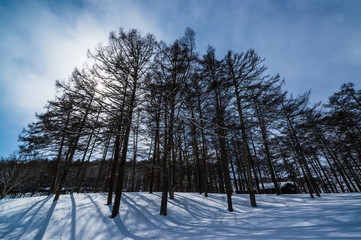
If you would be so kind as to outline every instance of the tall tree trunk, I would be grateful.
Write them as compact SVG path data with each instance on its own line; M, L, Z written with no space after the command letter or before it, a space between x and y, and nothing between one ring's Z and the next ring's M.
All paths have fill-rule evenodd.
M121 140L122 130L121 126L118 126L118 129L114 144L115 148L114 150L113 159L110 172L109 179L109 183L108 196L106 205L110 205L112 202L114 188L115 178L117 171L117 167L120 155L121 144L122 142Z
M123 142L122 152L120 160L119 168L118 173L117 183L116 187L114 203L112 211L112 218L116 217L118 215L123 185L124 171L124 166L125 166L128 149L129 139L130 132L132 124L132 120L133 112L135 104L136 93L137 87L138 75L135 73L133 77L133 87L131 96L126 117L125 126L126 127L125 134Z
M172 137L171 152L171 164L170 184L169 195L169 199L174 199L174 194L176 190L177 186L176 184L177 182L177 165L176 158L175 145L175 141L174 136L175 138L175 134L174 132ZM175 117L174 120L175 122ZM174 126L173 127L174 129Z
M336 157L333 153L326 139L322 133L321 138L322 139L327 151L329 155L332 159L333 160L336 167L343 180L350 192L354 192L354 190L351 186L346 177L344 173L344 168L340 163Z
M197 173L198 179L198 192L201 194L203 191L203 178L200 164L199 151L198 143L197 138L197 134L196 125L192 122L191 121L192 133L192 142L193 154L195 158L196 162ZM194 114L192 110L192 119L194 119Z
M323 154L335 178L342 192L345 193L345 190L342 183L340 181L335 170L334 169L325 151L324 150L323 148L322 150Z
M261 180L262 189L263 193L265 193L265 189L262 175L260 170L259 161L257 155L257 153L254 142L252 135L251 134L251 139L252 147L254 154L255 159L254 164L256 164L258 175L259 173L260 182ZM260 193L260 190L259 191Z
M79 127L76 132L76 136L72 139L69 145L69 149L67 155L66 161L62 175L61 175L56 187L55 192L56 193L53 201L57 201L58 200L63 186L69 170L74 155L77 149L79 140L81 136L84 127L93 101L94 95L92 95L79 126Z
M200 97L201 96L197 95L197 101L200 121L200 125L201 129L200 128L201 133L202 145L202 153L201 158L202 156L203 174L203 188L205 196L206 197L208 197L208 190L209 192L208 185L208 174L207 155L207 146L204 130L203 112L202 110Z
M76 190L79 193L81 190L81 188L83 184L87 169L87 165L90 163L90 159L93 153L95 147L96 141L97 143L96 139L94 139L93 144L90 150L90 152L88 156L88 158L83 167L83 171L81 176L78 182L78 184ZM98 135L100 130L99 128L96 134L97 135Z
M325 171L323 166L321 164L316 152L312 152L313 155L316 163L316 165L318 165L323 174L323 175L325 178L329 187L330 187L332 193L338 193L337 188L334 188L334 187L330 180L329 179L328 175Z
M246 190L245 181L246 183L246 176L243 174L241 174L246 172L245 169L243 162L240 157L241 153L237 150L242 148L241 147L238 143L237 145L234 139L233 141L233 145L235 152L235 156L237 161L238 177L240 187L240 191L243 192L247 191ZM244 180L241 179L244 178Z
M70 192L70 194L74 194L72 193L76 190L76 186L80 185L79 184L79 179L82 169L83 169L86 156L87 152L88 152L89 148L92 138L93 134L91 134L88 139L86 147L84 151L82 159L78 166L76 176L73 182L72 188Z
M136 191L134 190L135 180L135 174L137 154L138 139L139 129L140 113L138 112L137 120L137 124L136 128L134 132L133 151L133 168L132 175L131 190L132 192Z
M153 193L153 189L155 173L155 164L159 162L159 152L157 151L159 139L159 126L160 118L159 113L157 113L156 120L155 134L154 141L154 149L153 153L152 166L150 179L149 192L151 194Z
M57 184L59 176L60 166L62 153L63 151L64 143L68 127L69 124L70 114L72 112L68 111L67 118L65 123L65 127L63 131L62 137L59 148L55 164L56 164L56 170L54 174L52 183L51 188L48 194L55 193L55 188Z
M310 164L314 172L321 183L321 187L323 188L323 192L325 193L329 193L330 192L322 176L320 169L318 167L310 157L308 157L308 161Z
M216 113L217 131L218 139L220 150L220 154L222 167L225 183L227 197L228 209L229 212L233 212L232 199L232 190L230 178L229 173L229 164L226 145L226 134L224 130L224 118L223 113L221 107L222 106L220 97L217 91L215 89Z
M94 187L94 192L97 192L98 190L100 180L101 176L104 166L105 160L106 162L106 158L108 151L109 147L111 138L112 137L108 136L108 140L106 141L104 149L102 158L100 164L100 165L97 176L96 181Z
M126 130L123 126L125 123L126 119L124 119L125 111L126 100L129 83L129 79L127 79L126 83L125 83L123 96L120 108L120 112L118 118L116 119L117 129L117 134L115 140L114 147L115 145L114 152L114 156L111 168L111 173L109 177L109 184L108 197L106 205L110 205L112 203L113 193L115 186L115 179L117 172L117 167L121 152L121 147L123 143L123 138L125 134L124 134Z
M267 132L266 127L264 120L261 115L257 101L255 99L256 108L256 112L258 120L260 126L263 143L266 153L266 157L270 174L271 174L272 181L276 190L276 194L279 195L281 194L281 190L275 176L275 173L272 162L272 158L269 147Z
M240 94L236 80L234 78L234 85L236 100L237 108L239 117L242 136L243 146L243 152L246 166L247 178L247 186L249 193L251 206L255 207L257 206L256 202L255 193L253 185L251 170L251 166L249 157L248 152L249 154L249 147L247 139L246 129L245 122L243 114L242 106L241 105Z
M169 175L171 156L171 146L172 146L171 142L173 138L174 110L175 109L171 110L169 123L168 127L167 120L168 115L167 112L168 111L166 108L165 113L165 128L166 130L164 136L165 134L165 145L164 143L165 148L162 165L163 165L162 187L162 194L160 211L160 215L166 216L167 214L168 190L169 190Z
M257 191L259 194L260 190L259 183L259 179L257 175L257 172L255 166L255 161L253 159L252 155L250 151L250 150L249 148L249 152L248 154L252 169L256 185Z
M321 196L318 190L315 182L304 155L302 151L302 149L292 123L290 117L285 113L287 119L288 127L289 131L291 135L291 140L292 140L295 147L296 154L298 155L299 163L300 161L301 168L304 172L304 168L305 168L307 175L307 179L306 184L309 180L309 189L311 197L313 198L313 196L311 193L313 189L313 193L314 191L317 197L321 197Z
M178 182L179 190L180 192L184 192L184 163L183 156L182 151L183 153L182 146L181 136L179 134L178 145L178 150L179 166L180 166L179 169L178 177L179 175Z

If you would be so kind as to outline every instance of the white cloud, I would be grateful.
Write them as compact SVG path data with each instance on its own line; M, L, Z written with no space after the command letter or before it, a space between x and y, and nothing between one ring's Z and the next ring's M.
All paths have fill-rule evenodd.
M8 31L5 35L6 41L2 43L1 49L6 55L6 59L1 60L2 67L1 80L5 95L0 97L3 107L10 105L21 113L28 121L33 118L33 113L41 111L47 100L52 99L55 94L54 84L56 79L67 79L75 67L81 67L86 60L87 49L93 50L99 42L106 43L110 31L117 31L119 27L123 26L125 31L131 28L137 28L144 34L150 32L160 32L152 23L152 19L148 19L135 5L129 4L122 6L110 2L106 3L94 1L92 9L77 12L76 9L69 9L66 15L68 19L51 10L48 5L37 5L35 9L24 10L33 6L25 5L17 6L17 14L9 15L15 17L10 20ZM26 14L19 19L14 19L22 14Z

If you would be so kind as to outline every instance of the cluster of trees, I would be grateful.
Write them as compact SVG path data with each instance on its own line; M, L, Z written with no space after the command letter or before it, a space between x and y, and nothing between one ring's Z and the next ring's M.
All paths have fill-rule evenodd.
M298 97L290 96L283 88L284 82L279 75L269 75L263 59L252 49L240 53L228 52L223 59L217 59L214 48L209 47L203 57L196 52L194 31L187 28L184 35L170 44L156 41L153 35L142 36L137 30L124 31L120 29L118 33L110 33L108 46L100 45L89 54L89 65L81 69L76 69L67 82L56 81L58 92L55 99L47 103L44 113L37 114L37 121L29 124L19 137L22 142L20 153L31 158L47 156L52 164L50 192L55 194L54 200L58 199L62 189L67 188L70 192L79 191L85 185L95 191L104 190L108 192L107 204L111 204L115 193L112 218L118 214L122 191L162 191L160 214L167 215L168 196L173 200L175 191L197 191L207 196L209 192L227 193L228 210L233 211L231 193L249 193L251 206L256 206L255 194L264 192L264 183L274 183L277 194L281 194L280 181L292 181L297 187L299 192L307 192L312 197L321 193L354 192L361 190L361 134L360 130L361 116L361 90L355 90L352 83L342 85L341 90L330 97L327 105L311 105L309 101L310 91Z

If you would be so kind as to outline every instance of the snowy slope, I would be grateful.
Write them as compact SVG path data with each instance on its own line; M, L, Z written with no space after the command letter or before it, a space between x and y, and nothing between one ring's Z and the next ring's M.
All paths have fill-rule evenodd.
M323 194L322 198L311 199L308 195L257 195L258 208L249 207L248 195L233 195L233 202L235 211L231 213L227 212L226 196L221 194L212 194L207 198L195 193L176 193L174 200L170 200L168 204L168 216L159 216L159 209L161 197L160 193L151 194L143 193L124 193L122 199L120 215L114 219L110 219L111 207L105 205L106 201L105 195L99 194L84 194L62 195L57 203L53 203L51 197L39 197L15 199L5 199L0 201L0 239L129 239L361 239L361 194Z

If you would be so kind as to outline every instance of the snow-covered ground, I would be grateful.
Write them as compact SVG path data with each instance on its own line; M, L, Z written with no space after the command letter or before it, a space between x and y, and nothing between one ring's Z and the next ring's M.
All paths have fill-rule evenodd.
M110 219L111 207L106 205L106 196L102 194L84 194L62 195L58 201L53 204L52 197L38 197L14 199L5 199L0 201L0 239L99 239L103 240L110 239L289 239L361 239L361 194L323 194L321 198L312 199L307 195L257 195L258 208L249 207L248 195L236 195L232 197L235 211L231 213L227 211L227 205L226 196L221 194L212 194L207 198L197 193L175 193L175 200L169 200L168 207L168 216L159 216L159 209L161 197L160 193L151 194L145 193L123 193L120 215L114 219Z

